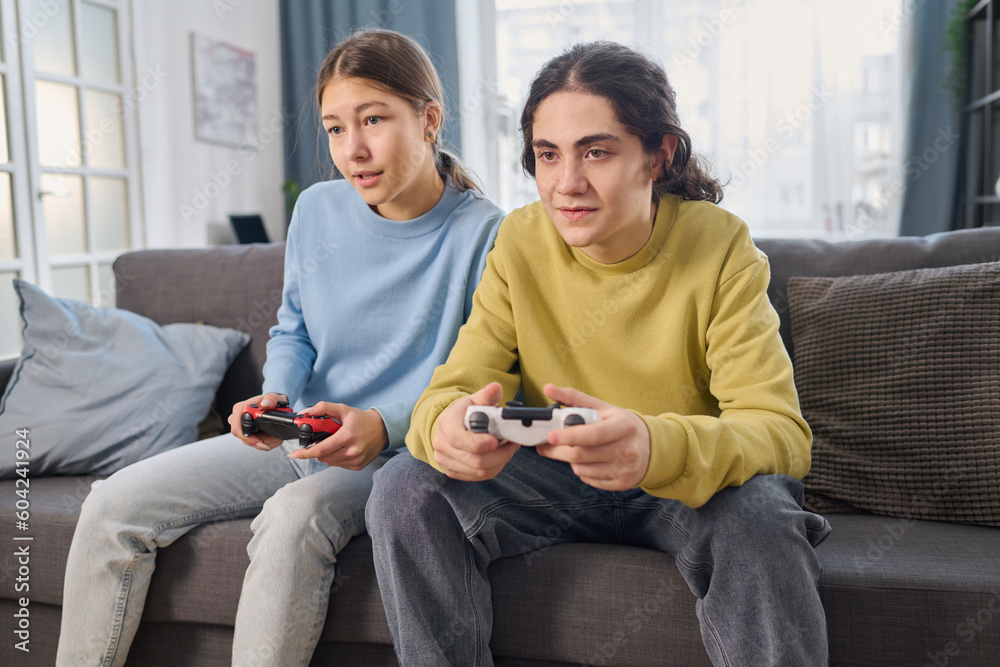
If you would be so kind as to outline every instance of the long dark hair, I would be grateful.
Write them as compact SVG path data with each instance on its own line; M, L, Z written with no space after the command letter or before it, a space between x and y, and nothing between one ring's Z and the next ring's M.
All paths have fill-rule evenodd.
M422 112L430 101L440 104L442 128L446 117L443 89L439 76L428 55L416 41L395 31L380 29L366 29L352 34L340 42L328 55L318 75L316 94L317 104L321 104L323 90L334 77L349 77L366 79L382 89L406 99L417 113ZM460 191L480 189L474 178L454 155L441 148L440 134L433 144L435 163L439 174L450 176L455 187Z
M547 62L533 79L521 118L521 130L523 138L522 166L529 175L536 176L532 128L535 114L539 106L548 96L561 91L580 91L604 97L611 103L618 121L630 132L640 138L646 152L651 155L659 149L666 134L677 136L678 144L671 163L664 166L663 172L653 183L653 201L668 193L690 200L720 202L723 196L722 186L708 174L707 164L692 152L690 135L681 128L676 106L676 96L661 65L639 52L608 40L575 45Z

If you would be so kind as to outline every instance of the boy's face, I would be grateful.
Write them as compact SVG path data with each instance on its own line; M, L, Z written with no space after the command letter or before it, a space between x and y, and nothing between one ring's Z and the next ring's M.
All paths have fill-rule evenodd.
M622 261L638 252L650 237L656 208L652 199L653 167L660 169L655 157L646 154L638 136L630 133L616 118L611 104L606 98L583 92L562 91L550 95L538 107L533 120L533 145L537 188L548 215L567 244L577 248L596 261L609 264Z

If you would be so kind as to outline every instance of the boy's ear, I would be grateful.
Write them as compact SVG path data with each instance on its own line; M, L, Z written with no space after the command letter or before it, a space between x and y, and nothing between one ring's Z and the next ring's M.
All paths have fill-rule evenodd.
M673 157L676 151L678 140L677 135L667 134L662 139L660 148L653 154L653 158L651 166L651 177L655 181L665 176L667 168L672 164Z

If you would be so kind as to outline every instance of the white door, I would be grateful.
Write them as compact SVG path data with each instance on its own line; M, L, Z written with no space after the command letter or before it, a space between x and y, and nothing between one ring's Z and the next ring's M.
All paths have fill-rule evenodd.
M136 92L132 84L129 0L0 0L3 42L4 109L10 149L0 142L0 284L0 357L15 354L20 350L20 323L10 279L20 276L58 297L65 297L105 306L113 305L114 288L111 263L121 252L142 246L137 168L135 120ZM10 210L10 231L3 237L5 211Z

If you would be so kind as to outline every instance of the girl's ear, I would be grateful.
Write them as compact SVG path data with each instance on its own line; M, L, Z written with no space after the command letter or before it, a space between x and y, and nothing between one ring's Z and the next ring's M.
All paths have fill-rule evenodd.
M652 180L656 181L665 176L668 168L672 163L673 157L677 147L678 141L677 135L667 134L662 139L660 148L653 155L650 173Z
M423 111L424 121L424 133L425 137L429 135L436 141L440 130L441 118L441 105L437 102L432 100L427 102Z

